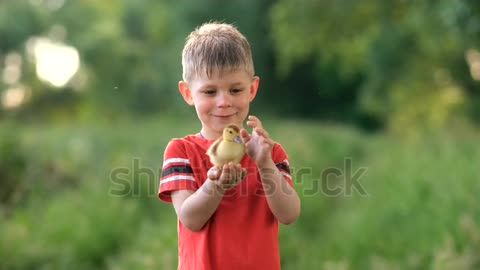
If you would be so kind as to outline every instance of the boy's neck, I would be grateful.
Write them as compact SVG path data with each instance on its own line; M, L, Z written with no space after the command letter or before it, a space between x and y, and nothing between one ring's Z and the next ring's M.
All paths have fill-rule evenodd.
M222 134L211 134L202 129L199 133L200 137L201 137L206 140L215 140L222 136Z

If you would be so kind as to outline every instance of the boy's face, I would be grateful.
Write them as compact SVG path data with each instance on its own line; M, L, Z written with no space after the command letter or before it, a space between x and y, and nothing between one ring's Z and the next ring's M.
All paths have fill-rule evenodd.
M216 139L221 135L225 126L232 123L242 127L244 121L248 114L250 103L256 95L259 83L259 78L248 75L246 71L240 70L241 71L226 72L220 73L215 71L211 78L206 77L197 77L188 82L181 81L179 84L179 89L183 97L188 104L195 107L198 116L202 124L202 135L208 139Z

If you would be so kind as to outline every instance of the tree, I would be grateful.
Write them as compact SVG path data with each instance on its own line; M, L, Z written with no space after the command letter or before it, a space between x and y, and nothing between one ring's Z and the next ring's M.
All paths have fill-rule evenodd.
M479 4L473 1L382 1L378 0L358 1L305 1L281 0L273 7L271 21L275 49L279 58L279 74L288 77L299 66L310 63L309 68L315 71L313 77L322 79L322 67L334 67L343 80L360 83L353 86L355 93L352 105L358 109L358 113L385 124L393 130L405 130L413 127L422 128L434 128L446 125L453 116L461 112L472 117L476 114L467 110L471 104L478 103L480 95L472 90L480 84L468 75L465 54L468 50L478 50L480 28L478 23L480 16L478 10ZM329 87L322 82L316 81L320 86ZM338 91L332 87L331 91Z

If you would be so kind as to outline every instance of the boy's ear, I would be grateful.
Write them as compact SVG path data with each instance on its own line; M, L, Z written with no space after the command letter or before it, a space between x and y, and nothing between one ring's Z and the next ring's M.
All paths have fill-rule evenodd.
M183 81L180 81L178 87L179 85L179 90L183 98L188 105L193 106L194 104L191 91L189 87L188 86L187 82Z
M254 76L254 77L249 90L250 90L250 101L251 103L254 99L257 93L259 85L260 79L258 76Z

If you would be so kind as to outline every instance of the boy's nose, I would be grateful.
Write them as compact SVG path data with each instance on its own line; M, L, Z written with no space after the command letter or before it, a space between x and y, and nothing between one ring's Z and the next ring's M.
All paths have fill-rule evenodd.
M232 104L231 97L227 94L223 93L219 95L218 94L217 105L219 107L228 107L232 106Z

